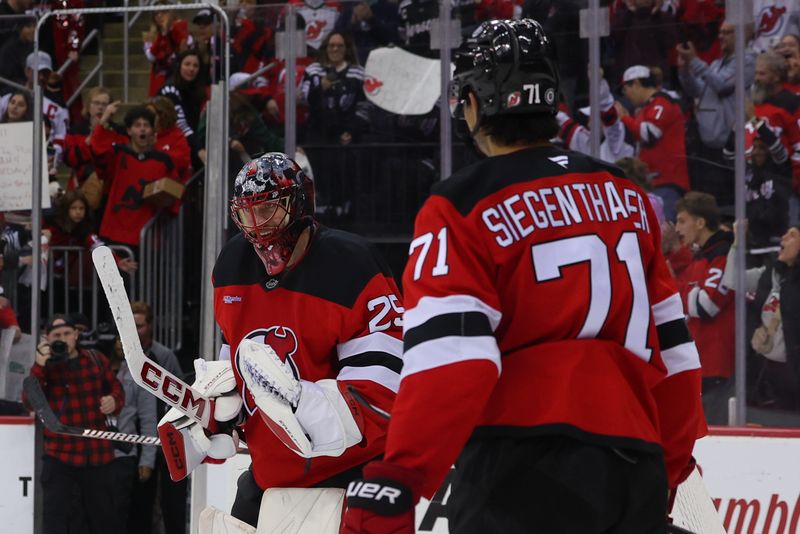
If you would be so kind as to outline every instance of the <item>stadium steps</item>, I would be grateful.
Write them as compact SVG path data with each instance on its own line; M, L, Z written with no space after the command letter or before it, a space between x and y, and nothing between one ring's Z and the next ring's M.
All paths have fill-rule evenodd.
M114 119L120 121L129 107L142 102L147 98L150 70L150 64L144 55L142 34L150 28L150 17L145 14L139 18L129 32L128 53L128 102L124 102ZM115 99L122 99L124 93L123 89L124 69L123 71L124 57L123 23L119 22L105 23L103 46L104 56L103 85L111 89ZM81 77L87 75L96 63L95 57L87 57L81 64Z
M129 35L129 89L128 102L121 105L119 110L112 120L121 123L125 114L129 108L146 100L149 82L150 64L144 55L143 49L142 32L149 30L150 18L146 16L142 16L131 29ZM122 99L124 93L123 88L123 79L124 75L123 66L124 59L123 52L123 22L106 22L104 26L103 50L104 54L103 85L111 90L115 99ZM80 76L82 81L97 64L97 56L93 54L88 54L80 58ZM71 172L64 164L58 168L57 177L61 185L65 184ZM86 86L88 88L98 85L100 81L96 78Z

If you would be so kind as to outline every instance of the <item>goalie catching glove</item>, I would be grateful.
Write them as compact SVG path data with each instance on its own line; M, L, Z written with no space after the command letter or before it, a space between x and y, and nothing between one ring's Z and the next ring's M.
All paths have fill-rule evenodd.
M235 377L229 361L207 361L199 359L194 361L196 380L192 387L212 400L213 413L212 428L208 430L176 408L170 409L160 421L158 427L158 432L171 477L174 482L184 478L203 462L220 463L236 454L238 438L233 427L238 422L242 406L242 400L236 389Z
M361 409L356 400L344 389L344 385L332 379L325 379L315 382L298 379L289 364L281 361L271 346L245 339L241 341L238 349L239 367L243 379L251 393L263 420L276 436L289 448L302 457L339 456L348 448L361 442L364 425Z

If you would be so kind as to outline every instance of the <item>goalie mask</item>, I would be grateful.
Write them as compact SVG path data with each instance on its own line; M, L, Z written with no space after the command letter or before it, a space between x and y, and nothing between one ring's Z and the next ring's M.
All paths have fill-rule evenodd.
M505 114L548 112L556 115L558 104L559 76L551 42L538 22L532 19L515 20L495 20L482 23L454 54L455 69L450 86L450 108L453 118L464 120L463 105L470 91L474 94L479 106L479 126L484 117Z
M236 177L234 185L234 195L230 202L231 215L234 222L244 235L254 246L268 273L273 276L278 275L285 269L300 236L305 229L312 225L315 206L313 182L297 163L283 153L271 152L251 161L244 166Z

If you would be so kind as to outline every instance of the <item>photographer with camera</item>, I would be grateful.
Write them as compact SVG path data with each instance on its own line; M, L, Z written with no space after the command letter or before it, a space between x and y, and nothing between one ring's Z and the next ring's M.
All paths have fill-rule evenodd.
M101 353L78 346L79 331L64 315L54 315L47 324L46 333L36 350L36 361L30 372L39 382L53 410L66 425L103 430L107 428L106 417L118 414L124 403L124 392L110 367L108 359ZM82 509L90 532L100 534L118 530L118 517L114 512L114 478L111 464L114 459L114 448L110 441L58 435L44 430L45 452L42 465L41 482L43 492L44 534L66 533L77 510ZM73 506L74 493L80 494L81 507Z

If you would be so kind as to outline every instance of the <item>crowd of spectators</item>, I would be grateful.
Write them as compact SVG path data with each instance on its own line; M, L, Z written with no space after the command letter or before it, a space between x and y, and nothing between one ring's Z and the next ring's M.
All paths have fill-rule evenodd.
M748 358L752 405L800 413L800 349L789 331L799 319L795 261L800 209L800 0L754 0L754 23L744 28L746 48L736 49L734 24L726 20L724 2L695 0L608 0L610 35L602 40L602 70L587 73L588 49L578 34L580 0L454 0L452 6L462 40L484 19L532 16L541 21L554 41L560 59L562 99L556 143L574 150L589 152L588 77L600 76L601 158L618 165L647 192L662 224L664 250L682 293L704 366L704 398L709 421L727 423L727 399L733 393L734 333L730 251L736 249L731 226L734 187L736 58L743 55L746 91L745 112L747 247L763 253L748 255L750 323L747 335L754 340ZM66 103L75 91L81 42L92 25L78 17L58 18L38 57L32 54L34 18L1 19L3 14L24 14L32 8L30 0L0 0L0 123L31 121L33 104L29 90L36 75L42 87L54 208L45 213L44 239L53 247L76 246L88 251L102 243L117 245L117 264L124 273L136 272L140 229L158 213L176 214L180 200L168 204L149 202L144 191L151 182L167 177L183 184L206 164L209 86L222 76L221 26L213 10L155 12L141 42L150 68L147 101L119 103L107 87L92 87L68 109ZM367 99L365 65L372 49L393 45L427 58L439 57L437 30L439 3L435 0L376 0L372 1L292 0L304 31L306 48L297 57L295 73L287 73L280 52L286 6L243 0L229 10L231 29L229 141L229 181L247 160L264 152L282 149L286 113L285 76L294 76L297 86L296 127L299 152L308 159L317 183L319 216L327 223L364 229L376 222L366 214L391 211L387 206L402 201L405 233L438 168L439 108L420 116L394 115ZM0 270L17 278L20 296L30 284L30 214L10 213L4 215L0 255ZM78 261L89 275L88 255L55 257L56 284L80 287ZM9 314L11 300L0 293L0 324L29 329L30 291ZM157 464L123 455L125 477L145 483ZM125 364L111 353L111 367L125 386ZM454 168L471 161L470 152L454 148ZM57 182L57 168L69 168L69 179ZM84 3L70 0L49 7L76 7ZM58 70L70 59L74 63L59 75Z

